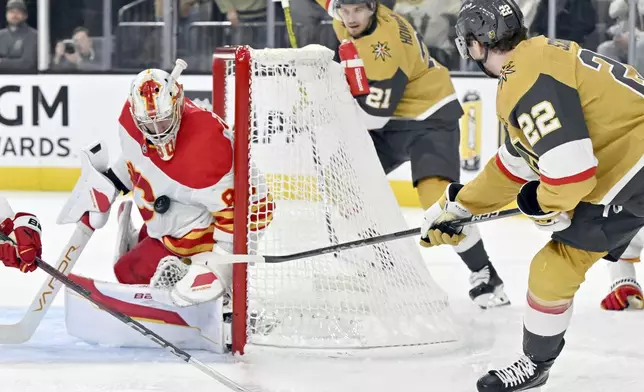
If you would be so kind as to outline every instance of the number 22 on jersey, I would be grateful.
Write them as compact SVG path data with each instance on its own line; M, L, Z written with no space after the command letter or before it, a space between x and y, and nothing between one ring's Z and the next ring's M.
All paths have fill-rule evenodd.
M586 49L580 49L577 57L583 65L598 72L608 71L612 77L616 82L629 89L640 97L644 97L644 78L631 66L622 63L610 58ZM538 103L532 107L529 113L523 113L519 115L517 119L521 129L530 145L534 146L538 141L546 135L563 127L551 102L545 100ZM560 48L563 50L570 50L570 45L566 41L560 40L550 40L549 44Z
M606 65L614 80L632 91L642 97L644 97L644 79L632 66L624 64L608 57L602 55L586 49L580 49L578 56L580 60L585 66L597 71L601 71Z

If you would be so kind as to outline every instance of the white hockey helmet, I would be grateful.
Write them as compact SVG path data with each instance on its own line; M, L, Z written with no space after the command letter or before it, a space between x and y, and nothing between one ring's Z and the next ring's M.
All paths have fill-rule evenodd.
M137 127L143 134L145 138L155 146L158 154L166 162L174 156L176 138L181 123L181 119L184 108L184 97L183 86L177 82L177 78L188 65L182 60L178 58L174 69L171 74L159 69L148 69L141 72L137 75L132 83L129 97L131 114Z

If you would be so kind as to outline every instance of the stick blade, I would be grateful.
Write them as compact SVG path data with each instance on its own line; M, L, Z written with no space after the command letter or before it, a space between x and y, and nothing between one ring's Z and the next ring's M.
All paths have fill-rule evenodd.
M23 322L26 319L24 319L19 322L11 325L0 325L0 344L21 344L26 342L30 340L37 327L38 324L35 325Z

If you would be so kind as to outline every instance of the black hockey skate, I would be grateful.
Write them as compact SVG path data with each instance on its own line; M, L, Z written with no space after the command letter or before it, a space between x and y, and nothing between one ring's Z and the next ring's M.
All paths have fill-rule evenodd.
M469 292L469 296L477 305L483 309L508 305L510 304L509 298L505 293L503 287L503 282L490 262L488 264L478 271L471 273L469 281L473 288Z
M518 360L511 365L503 369L496 370L492 370L478 380L476 389L480 392L504 392L527 391L539 391L541 386L545 384L548 379L550 368L554 362L554 359L543 362L535 362L526 355L522 355Z

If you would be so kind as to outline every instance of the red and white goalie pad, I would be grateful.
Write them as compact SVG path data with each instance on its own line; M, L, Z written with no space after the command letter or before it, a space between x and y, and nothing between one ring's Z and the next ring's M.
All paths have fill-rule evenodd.
M92 292L92 296L102 303L135 319L183 349L203 349L219 353L226 352L227 345L230 340L230 323L224 323L225 310L223 298L187 307L164 305L157 300L167 294L163 291L144 285L130 285L92 280L78 275L70 274L71 278ZM118 320L68 289L65 289L65 314L66 326L69 334L89 343L126 347L159 347L139 333L126 326Z

